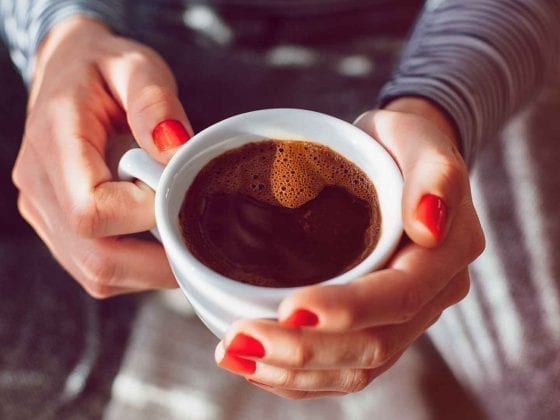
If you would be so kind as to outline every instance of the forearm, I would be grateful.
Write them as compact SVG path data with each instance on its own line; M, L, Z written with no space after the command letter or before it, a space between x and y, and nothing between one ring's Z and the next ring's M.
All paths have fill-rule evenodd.
M482 142L494 136L509 116L537 92L548 71L558 48L557 28L560 17L560 5L554 0L443 0L439 2L428 1L404 51L402 59L391 80L383 89L380 96L382 106L400 96L419 96L428 98L448 113L455 125L461 142L464 157L471 164Z
M12 59L27 84L31 82L35 53L42 40L50 29L58 22L71 16L82 15L101 19L117 31L124 31L124 2L119 0L0 0L0 33L9 48Z

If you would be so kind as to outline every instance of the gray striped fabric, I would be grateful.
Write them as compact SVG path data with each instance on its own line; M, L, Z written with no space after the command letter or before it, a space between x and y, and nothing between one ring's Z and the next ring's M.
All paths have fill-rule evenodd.
M36 50L41 41L51 27L58 22L68 17L76 15L86 15L102 19L118 31L123 30L124 14L124 8L123 1L114 0L0 0L0 32L10 49L11 58L19 70L27 84L30 82L33 62L33 57Z
M422 95L438 102L455 120L463 143L463 153L468 163L472 163L477 151L484 140L493 138L506 119L533 95L544 79L545 73L550 70L560 37L557 30L560 23L560 1L550 0L429 0L404 52L402 61L390 82L386 85L381 94L382 101L386 102L392 97L407 95Z
M467 300L447 311L430 333L439 350L455 373L476 394L491 418L523 420L530 418L546 420L557 419L560 408L557 392L560 386L560 284L560 267L557 256L560 234L558 215L560 176L557 170L560 151L555 145L560 137L556 115L560 105L559 81L557 77L532 108L520 116L502 135L499 143L493 142L480 157L473 181L474 198L487 235L488 249L472 267L473 289ZM402 94L427 96L438 102L454 117L462 137L465 156L472 163L482 143L491 138L509 115L537 91L555 55L559 38L560 2L556 0L429 0L405 49L400 65L381 94L381 102ZM371 388L348 399L339 399L340 413L333 403L309 403L307 410L302 405L283 405L276 399L254 396L255 390L225 374L214 375L208 352L215 342L192 318L193 327L186 327L183 318L169 314L164 305L151 302L142 312L123 367L115 383L112 402L107 411L107 419L196 418L214 419L255 418L302 418L302 412L317 413L315 418L362 418L356 412L378 413ZM28 81L31 73L33 52L49 27L64 17L79 13L100 17L120 31L122 22L118 15L126 10L120 1L0 0L1 30L10 47L14 61ZM385 395L378 402L401 410L410 401L396 393L399 398L391 404ZM259 0L215 0L216 4L254 4ZM227 394L220 400L216 389L225 384L239 392ZM428 419L414 410L416 416L401 414L379 418ZM407 369L398 380L406 381L412 373ZM195 343L197 348L189 352L184 349ZM276 5L294 3L275 1ZM347 2L349 8L357 2Z
M455 120L463 145L463 153L468 163L472 162L483 140L493 137L504 122L527 98L534 94L549 65L560 40L555 31L560 21L560 3L556 0L428 0L404 53L403 58L392 79L381 92L380 100L383 104L395 96L416 95L428 97L440 104ZM69 16L80 14L101 18L118 31L124 31L124 14L126 7L135 7L124 0L0 0L0 31L9 44L12 58L26 81L30 81L34 53L42 38L55 23ZM298 9L336 12L340 7L351 8L374 4L393 8L386 0L326 0L305 0L296 2ZM190 2L223 5L231 5L294 9L294 0L275 0L264 3L253 0L211 0L204 2Z

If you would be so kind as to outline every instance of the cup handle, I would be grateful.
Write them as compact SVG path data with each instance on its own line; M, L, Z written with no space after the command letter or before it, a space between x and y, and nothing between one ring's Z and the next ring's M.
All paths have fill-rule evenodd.
M152 159L145 151L140 148L134 148L127 151L121 158L118 165L118 176L121 181L131 181L138 179L146 184L155 191L157 191L158 184L165 167L164 165ZM161 242L160 234L156 227L151 230L152 234Z

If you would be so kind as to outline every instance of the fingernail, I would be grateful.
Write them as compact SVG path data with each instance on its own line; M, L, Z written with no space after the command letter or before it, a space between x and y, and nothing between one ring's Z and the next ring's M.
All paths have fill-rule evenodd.
M191 137L181 122L176 120L166 120L159 123L154 129L152 133L152 137L155 145L161 151L166 151L178 147L187 142Z
M297 309L287 318L281 322L282 325L292 327L309 327L318 325L319 320L318 316L314 313L310 311L303 309Z
M427 194L422 197L418 206L417 213L419 220L428 228L435 238L439 241L442 237L445 227L447 216L447 206L441 198L432 194Z
M255 373L256 369L256 362L252 360L244 359L235 356L226 352L221 360L218 365L234 373L246 375Z
M232 355L243 357L250 357L261 358L265 356L265 351L264 347L261 342L252 337L245 334L237 334L230 343L227 348L226 352Z

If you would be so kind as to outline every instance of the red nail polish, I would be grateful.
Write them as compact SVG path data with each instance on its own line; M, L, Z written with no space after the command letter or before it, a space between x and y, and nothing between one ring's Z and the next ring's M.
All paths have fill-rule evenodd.
M226 352L223 357L223 359L219 362L219 366L228 370L234 373L246 375L255 373L256 369L256 362L252 360L243 359L235 356Z
M174 120L166 120L160 123L153 129L152 136L153 140L157 148L161 151L166 151L177 147L187 142L191 137L181 122Z
M310 327L318 325L319 320L318 316L314 313L310 311L303 309L297 309L287 318L281 322L282 325L292 327Z
M435 238L439 241L442 237L445 227L447 216L447 206L441 198L432 194L426 194L421 199L417 209L417 215L420 221L428 228Z
M250 357L261 358L265 356L265 350L261 342L257 340L252 337L245 334L237 334L230 343L226 349L226 352L232 355L243 357Z

